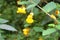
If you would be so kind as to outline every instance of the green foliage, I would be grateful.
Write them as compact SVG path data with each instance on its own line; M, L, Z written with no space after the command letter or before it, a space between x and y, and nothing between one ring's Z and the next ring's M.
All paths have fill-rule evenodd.
M60 25L56 25L56 27L55 28L59 30L60 30Z
M1 18L0 19L0 23L5 23L9 21Z
M32 4L28 6L27 9L28 10L33 8L37 5L36 4Z
M48 3L45 7L44 5L43 9L46 11L44 12L49 12L56 8L56 4L53 2ZM53 7L52 8L52 6L53 6Z
M57 31L55 30L57 29L51 28L50 29L44 30L42 34L43 36L51 34Z
M0 32L0 40L4 40L1 34Z
M37 27L33 27L33 30L37 32L42 32L43 30L43 28Z
M3 29L13 31L18 31L16 29L11 26L4 24L0 24L0 29Z
M57 17L55 13L55 10L59 10L60 11L60 4L59 3L51 2L50 2L46 0L45 1L43 0L20 0L22 1L19 0L19 3L17 4L16 5L17 1L15 0L0 0L0 40L39 40L39 37L43 37L43 40L58 40L59 34L60 28L60 24L59 26L60 22L60 14L59 12L59 16L58 14ZM30 12L31 12L35 13L33 15L34 23L30 24L26 23L26 19ZM23 6L22 5L26 8L26 14L21 13L17 13L18 6L19 7ZM23 30L25 28L30 28L29 33L27 36L25 36ZM51 18L50 17L51 13L52 14L55 16L56 16L56 19L56 20L54 20ZM56 22L57 19L58 23L59 24L54 23ZM46 5L45 3L46 1ZM58 29L59 31L57 31Z

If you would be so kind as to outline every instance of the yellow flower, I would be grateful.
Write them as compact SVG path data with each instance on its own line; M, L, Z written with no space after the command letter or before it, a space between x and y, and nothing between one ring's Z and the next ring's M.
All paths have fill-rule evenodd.
M51 17L51 18L55 20L56 20L56 18L53 14L49 16Z
M34 22L33 17L33 13L31 12L27 17L26 22L31 24L32 23Z
M24 28L23 30L23 34L26 36L28 36L30 29L31 28Z
M32 12L26 17L29 18L33 18L33 13Z
M27 18L33 18L33 16L32 15L28 15Z
M55 13L57 16L59 14L59 10L56 10Z
M26 21L26 22L30 24L34 22L35 21L31 18L27 18Z
M26 13L26 8L24 7L18 7L17 13L27 14Z

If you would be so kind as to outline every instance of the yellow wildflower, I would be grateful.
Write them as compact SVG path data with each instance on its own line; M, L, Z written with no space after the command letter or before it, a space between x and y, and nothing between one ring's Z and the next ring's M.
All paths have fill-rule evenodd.
M55 20L56 20L56 18L53 14L49 16L51 17L51 18Z
M31 28L24 28L23 30L23 34L26 36L28 36L30 29Z
M33 18L33 16L32 15L28 15L27 18Z
M29 18L33 18L33 13L32 12L26 17Z
M27 17L26 22L31 24L32 23L35 21L31 18L28 18Z
M34 22L33 17L33 13L30 13L27 17L26 22L29 23L33 23Z
M57 16L59 14L59 10L56 10L55 13Z
M26 8L24 7L18 7L17 13L21 13L26 14Z

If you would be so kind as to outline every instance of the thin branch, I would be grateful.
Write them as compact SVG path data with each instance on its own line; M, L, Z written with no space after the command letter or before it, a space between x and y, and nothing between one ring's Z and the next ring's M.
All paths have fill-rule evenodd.
M43 11L49 16L51 15L48 13L42 8L38 5L36 6Z

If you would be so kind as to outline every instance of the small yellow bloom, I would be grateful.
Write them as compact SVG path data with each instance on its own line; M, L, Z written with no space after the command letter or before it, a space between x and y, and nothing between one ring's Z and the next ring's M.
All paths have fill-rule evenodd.
M59 10L56 10L55 13L57 16L59 14Z
M32 15L28 15L27 18L29 18L29 19L34 17Z
M26 8L24 7L18 7L17 13L27 14L26 13Z
M34 22L35 21L31 18L27 18L26 21L26 22L30 24Z
M28 32L24 32L22 33L26 36L28 36Z
M33 17L33 13L31 12L27 17L26 22L31 24L32 23L34 22Z
M23 30L23 34L26 36L28 36L30 29L31 28L26 28L24 29Z
M49 16L51 17L51 18L55 20L56 20L56 18L53 14Z
M33 18L33 13L32 12L26 17L29 18Z

